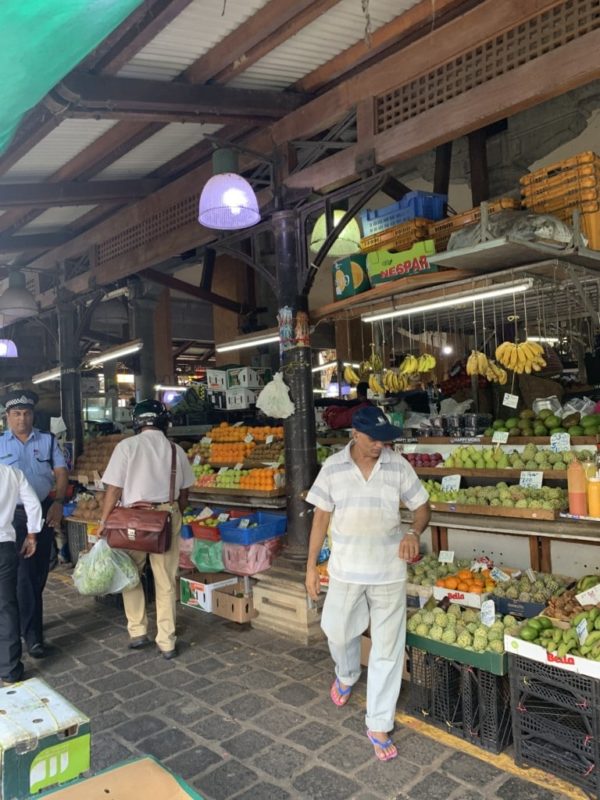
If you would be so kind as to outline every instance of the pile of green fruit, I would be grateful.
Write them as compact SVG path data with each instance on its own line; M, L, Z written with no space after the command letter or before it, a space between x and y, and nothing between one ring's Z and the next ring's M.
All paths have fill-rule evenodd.
M461 446L453 449L442 465L446 468L471 469L513 469L537 471L551 471L566 470L569 463L576 459L583 461L595 458L591 450L571 451L556 453L547 448L541 448L529 442L521 451L515 450L511 452L498 447L489 447Z
M495 431L508 431L510 436L546 436L561 432L567 432L572 436L596 435L600 430L600 414L581 415L577 412L567 415L561 418L548 409L542 409L536 414L532 409L525 409L516 416L505 419L496 419L490 428L486 429L484 435L492 436Z
M552 596L556 595L565 588L565 580L551 574L533 572L534 579L533 583L525 573L508 581L498 581L493 593L497 597L502 597L521 602L546 603Z
M548 617L541 616L530 619L515 633L517 637L545 648L550 653L554 653L560 658L571 655L587 658L591 660L600 661L600 608L595 607L588 611L582 611L571 620L570 627L565 629L555 626ZM585 619L587 623L587 636L581 643L576 628Z
M486 651L500 654L504 652L504 634L518 631L518 622L513 615L497 616L490 628L481 622L479 611L470 608L462 609L459 605L453 604L445 611L438 606L429 611L424 609L411 616L407 623L407 630L419 636L457 646L463 649L480 653Z
M446 491L442 489L441 483L432 480L422 481L423 486L428 492L432 502L439 502L510 508L519 508L557 510L561 511L568 509L568 497L565 489L558 487L527 488L516 485L510 486L504 482L500 482L493 486L477 486L458 490Z
M439 563L437 555L431 554L427 554L416 564L412 565L408 565L407 574L408 582L414 584L433 587L438 579L454 573L460 569L469 568L471 563L469 560L457 560L451 564Z

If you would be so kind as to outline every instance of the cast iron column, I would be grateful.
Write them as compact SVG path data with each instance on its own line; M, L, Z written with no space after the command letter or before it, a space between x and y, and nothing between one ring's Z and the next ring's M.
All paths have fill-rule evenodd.
M67 439L73 442L73 452L74 458L81 454L83 447L83 430L80 373L80 356L78 330L78 318L76 306L68 297L59 298L57 309L58 313L58 338L59 360L61 371L60 385L61 395L61 414L67 428Z
M143 346L139 353L139 373L135 377L135 393L137 401L155 397L154 387L156 383L155 364L155 338L154 315L157 306L156 293L152 294L152 290L147 290L138 279L129 281L128 285L129 289L130 327L133 339L142 339Z
M285 380L290 389L290 396L295 405L295 413L284 421L287 513L288 521L288 547L285 555L303 569L306 560L313 509L301 498L311 485L317 472L316 449L316 435L312 387L311 352L308 342L303 342L282 353L282 369ZM289 305L293 310L295 332L297 311L306 311L306 300L299 296L299 278L303 271L298 261L298 243L299 229L296 214L292 211L278 211L272 214L273 233L275 242L276 270L279 309Z

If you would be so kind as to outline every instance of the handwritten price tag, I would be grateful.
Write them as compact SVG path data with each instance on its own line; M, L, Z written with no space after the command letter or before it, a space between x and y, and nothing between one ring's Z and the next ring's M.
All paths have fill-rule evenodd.
M576 627L576 631L580 645L584 644L588 636L589 631L588 630L588 626L587 619L582 619Z
M265 440L265 442L267 445L271 444L274 440L275 437L272 435L268 435Z
M202 437L200 441L201 444L205 445L209 445L212 443L212 439L209 437Z
M415 444L406 444L402 445L403 444L399 445L400 451L401 452L407 454L416 453L417 449L417 445Z
M509 393L505 393L503 397L502 405L512 408L516 408L518 404L519 400L519 396Z
M454 562L454 555L455 555L454 551L441 550L439 553L438 560L439 563L445 563L450 564Z
M495 620L495 604L493 600L486 600L482 602L481 607L480 618L483 625L490 627L494 624Z
M245 423L242 421L237 421L239 422L235 422L232 427L240 427Z
M521 471L520 475L519 484L521 487L538 489L542 487L543 479L543 471Z
M509 436L509 431L494 431L492 438L492 443L497 444L507 444Z
M228 472L228 468L226 467L221 467L218 472L218 474L222 474Z
M193 460L192 463L195 466L199 465L201 463L201 459L200 455L195 455Z
M249 433L245 436L244 441L244 442L248 444L254 441L254 438L252 434Z
M570 434L566 433L556 433L551 435L550 440L550 448L552 452L562 452L569 451L571 447Z
M443 477L441 483L443 491L457 491L460 487L461 479L461 475L449 475Z
M240 462L236 464L235 467L236 470L242 470L244 465L243 466L243 462Z
M530 568L529 567L526 571L526 576L532 583L535 582L536 578L534 571ZM515 576L513 577L516 577L516 573Z
M499 568L495 567L490 572L491 576L495 581L500 582L506 582L510 581L510 576Z
M600 584L597 585L576 595L575 598L581 605L595 605L600 604Z
M239 523L238 528L243 529L245 529L249 527L250 523L250 519L248 518L242 518Z

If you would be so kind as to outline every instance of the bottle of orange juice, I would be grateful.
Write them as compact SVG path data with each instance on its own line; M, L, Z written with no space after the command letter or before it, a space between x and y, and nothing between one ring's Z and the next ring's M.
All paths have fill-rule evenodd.
M568 494L569 506L569 513L578 516L587 516L587 480L584 468L579 460L575 459L569 465L567 471Z
M600 518L600 478L590 478L588 481L587 493L588 507L588 512L590 516Z

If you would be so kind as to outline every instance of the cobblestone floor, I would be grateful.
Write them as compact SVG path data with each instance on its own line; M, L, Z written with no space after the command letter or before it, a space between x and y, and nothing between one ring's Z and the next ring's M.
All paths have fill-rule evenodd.
M49 655L42 661L26 661L27 677L42 677L92 718L92 773L135 755L152 754L184 778L208 800L284 800L289 797L310 800L392 800L566 800L566 795L526 779L527 772L504 772L486 752L475 758L457 739L455 748L432 729L425 736L422 725L399 724L394 737L401 755L385 765L377 762L364 733L364 714L360 688L346 708L336 709L327 697L333 671L325 643L306 648L288 640L236 625L191 609L179 608L180 657L167 663L152 647L138 652L128 651L124 616L116 607L78 596L70 584L69 570L63 568L51 573L46 593L46 636Z

